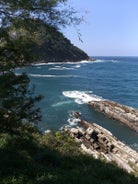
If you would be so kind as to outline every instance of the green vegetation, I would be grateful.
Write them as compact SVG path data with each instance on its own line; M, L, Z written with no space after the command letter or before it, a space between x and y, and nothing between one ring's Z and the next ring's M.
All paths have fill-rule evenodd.
M138 183L138 179L113 165L102 162L94 159L88 156L81 153L77 145L68 135L62 134L59 132L54 133L54 132L44 135L42 135L33 129L31 134L31 128L26 127L20 134L10 134L4 133L0 135L0 183L3 184L53 184L65 184L63 183L72 184L85 184L83 183L92 184L90 183L99 184L136 184Z
M41 52L45 60L49 59L54 61L59 58L62 49L69 43L69 47L67 48L65 52L68 50L69 54L76 55L71 57L76 61L78 54L82 53L83 57L87 58L88 56L84 53L75 48L74 49L70 48L73 47L70 42L64 39L64 43L61 34L57 34L57 30L60 30L61 27L65 27L72 24L76 25L80 23L82 19L76 17L76 11L72 8L67 6L67 0L36 0L30 1L18 0L20 1L14 0L2 0L0 3L0 36L1 34L0 43L0 70L4 71L15 67L20 66L29 62L30 63L35 60L34 55L33 48L38 48L39 52L40 50L44 46L46 47L43 52ZM58 36L62 39L63 44L58 42L61 40L56 38ZM63 51L64 58L62 55L60 60L65 59L65 54ZM72 50L75 52L70 52L68 49ZM51 54L54 54L55 56L50 57ZM42 44L44 40L45 41L45 45ZM58 48L60 44L60 48ZM69 60L71 56L68 58ZM55 54L54 50L55 48Z
M134 176L130 175L113 165L109 164L93 159L88 156L81 153L76 143L67 135L61 134L60 132L52 133L45 135L41 134L34 125L39 122L40 118L41 118L39 109L35 108L35 103L41 99L41 96L33 96L33 90L29 86L29 79L27 75L23 74L19 76L15 75L14 70L15 67L22 66L27 63L31 63L35 59L48 59L52 61L59 61L60 59L71 60L77 60L78 57L82 57L81 53L85 58L87 55L70 44L69 40L65 39L62 34L57 31L63 26L80 23L81 19L74 16L77 13L71 8L65 7L67 0L12 0L1 0L0 3L0 65L0 184L46 184L51 183L60 184L64 183L71 184L97 183L106 184L110 183L123 184L136 184L138 181ZM64 58L67 53L72 56ZM64 47L64 52L60 53ZM33 56L35 52L38 56Z
M56 28L46 25L41 25L40 29L39 30L39 44L35 45L32 50L32 53L34 53L36 57L35 57L38 62L40 61L51 62L66 62L70 61L74 62L76 61L85 60L89 59L88 55L80 49L71 44L70 40L64 37L65 36L56 29ZM42 30L44 31L41 31Z
M28 87L30 79L24 74L17 76L12 72L7 72L9 73L2 74L0 77L0 87L1 85L0 92L0 132L6 132L13 133L18 131L26 124L30 123L34 125L35 126L41 119L40 109L36 107L35 108L35 103L41 100L42 96L40 95L33 97L34 88L32 88Z

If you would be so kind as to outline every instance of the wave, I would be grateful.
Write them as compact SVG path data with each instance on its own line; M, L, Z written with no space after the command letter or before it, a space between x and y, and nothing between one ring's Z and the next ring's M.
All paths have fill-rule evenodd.
M77 125L81 120L78 118L74 117L74 112L73 110L70 114L69 112L69 117L67 121L69 126L70 127L77 126ZM79 114L81 114L80 111Z
M76 118L74 116L74 112L76 111L70 111L69 114L67 121L67 123L61 126L59 129L61 132L64 128L68 128L69 129L73 127L76 127L81 120L82 119ZM78 113L81 115L81 112Z
M90 61L84 60L80 60L82 61L68 62L50 62L44 63L46 62L38 63L30 64L33 66L37 66L50 65L64 64L76 64L74 65L84 63L90 63Z
M80 66L80 64L87 64L102 63L110 62L114 63L118 63L121 62L117 60L103 59L96 59L95 61L91 61L85 60L74 62L55 62L41 63L32 64L32 66L37 66L52 65L57 65L57 64L61 65L65 64L68 65L72 64L70 65L76 65L75 68L79 68ZM50 69L51 70L57 70L59 69L57 68L61 68L58 70L61 70L65 69L63 70L74 69L72 68L63 67L59 66L56 66Z
M112 63L120 63L120 61L116 60L111 60Z
M74 70L75 68L62 67L52 67L54 68L49 68L49 70Z
M102 97L100 97L96 95L93 94L92 91L63 91L62 94L66 97L75 99L75 102L79 104L82 104L87 103L91 101L99 101L103 100Z
M41 62L43 63L38 63L30 64L33 66L40 66L47 65L47 63L45 63Z
M43 132L46 134L47 134L51 132L52 131L48 129Z
M108 61L106 60L98 59L93 62L91 63L103 63Z
M75 67L76 68L80 68L81 67L78 63Z
M75 75L48 75L34 74L29 74L29 76L33 77L46 78L72 78L70 77L76 78L79 76Z
M41 66L50 65L54 65L61 64L59 65L67 64L76 65L76 69L78 67L79 68L80 67L79 64L85 64L90 63L88 64L99 63L110 62L114 63L118 63L121 62L117 60L103 59L96 59L95 61L91 61L85 60L73 62L50 62L44 63L46 62L39 63L35 63L31 65L34 66ZM58 68L58 66L57 66L53 68ZM65 68L63 67L61 68L65 69L66 67ZM60 69L60 66L59 67Z
M70 118L66 121L68 122L70 127L77 126L77 125L81 120L79 118L75 118L74 117Z
M58 102L54 104L52 104L52 107L57 107L61 106L72 103L72 101L60 101L62 102Z
M133 143L135 144L128 145L135 150L137 150L138 152L138 144L137 143Z
M51 68L48 69L51 70L77 70L75 69L82 67L78 64L72 67L59 66L55 66Z
M97 59L93 62L90 63L105 63L110 62L115 63L119 63L119 61L118 60L114 60L102 59Z

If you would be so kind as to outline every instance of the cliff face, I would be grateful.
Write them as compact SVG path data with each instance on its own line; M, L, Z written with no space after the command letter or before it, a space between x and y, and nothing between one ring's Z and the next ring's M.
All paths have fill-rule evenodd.
M63 34L54 28L52 27L47 26L46 28L45 26L45 31L42 39L43 39L42 43L38 45L33 49L33 54L34 52L36 56L38 61L51 62L66 62L70 61L73 62L83 60L88 60L89 58L87 54L83 51L75 46L66 38L65 38Z

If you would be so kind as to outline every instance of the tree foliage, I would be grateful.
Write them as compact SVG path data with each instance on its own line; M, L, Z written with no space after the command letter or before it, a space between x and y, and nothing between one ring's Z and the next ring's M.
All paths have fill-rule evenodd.
M1 85L0 92L0 132L14 132L20 127L30 122L33 126L37 124L41 119L40 109L35 107L35 102L39 101L42 97L40 95L38 96L33 96L34 88L29 88L29 78L24 74L17 76L12 72L10 72L5 74L0 77L0 87Z
M42 25L52 26L59 30L62 25L64 27L71 24L78 24L81 22L81 18L78 18L75 16L77 12L72 8L67 5L67 0L28 0L30 1L24 0L2 0L0 4L0 15L1 19L0 34L1 35L0 42L0 56L1 54L0 63L0 68L4 66L4 69L8 69L20 65L22 65L27 62L31 62L34 60L31 50L35 45L39 44L40 36L42 37L44 30L44 26L41 30ZM49 33L51 32L49 28Z
M80 23L80 19L75 17L76 11L72 8L68 6L66 6L67 4L67 0L21 0L1 0L1 4L0 5L1 7L0 14L2 18L2 25L5 26L9 25L14 23L14 24L18 22L18 20L24 20L25 21L31 18L31 19L36 20L41 20L45 23L49 25L55 26L57 27L61 25L64 26L75 23L76 24ZM16 17L16 21L15 19Z
M15 75L13 70L15 67L22 66L27 63L31 62L35 60L35 56L33 54L33 48L36 48L36 45L41 45L43 41L44 34L52 34L53 27L57 30L62 26L64 27L71 24L80 24L81 19L75 17L76 11L72 8L67 6L67 0L4 0L0 0L0 131L12 131L17 128L25 122L29 122L35 124L40 120L40 116L39 109L35 108L35 102L39 101L41 97L40 96L34 97L33 94L33 90L30 91L29 86L29 78L23 74L19 76ZM47 31L44 30L47 29Z
M39 109L35 108L35 102L40 100L40 96L36 97L32 96L33 92L29 90L29 78L25 75L16 76L14 73L13 68L23 65L34 60L33 51L32 53L33 48L37 45L41 44L42 38L45 32L45 26L41 26L44 25L51 26L59 30L61 26L65 27L67 25L80 23L81 19L75 16L76 12L73 8L67 6L67 0L5 0L1 0L0 3L0 131L5 131L12 130L20 126L25 122L36 123L40 118ZM52 31L49 29L49 33Z

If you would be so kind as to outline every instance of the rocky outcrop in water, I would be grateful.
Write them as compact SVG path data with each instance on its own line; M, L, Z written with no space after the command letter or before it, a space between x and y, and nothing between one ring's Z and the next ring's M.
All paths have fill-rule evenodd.
M80 142L81 149L95 158L98 159L106 160L108 162L116 163L118 166L124 169L130 173L134 173L137 177L138 175L138 153L120 141L114 136L113 136L111 132L98 125L94 123L89 123L85 121L80 121L81 127L72 128L70 129L64 128L64 131L69 133L71 137L73 137L76 142Z
M91 107L100 112L101 112L109 117L109 118L114 119L124 124L137 132L138 132L138 110L131 107L126 106L112 101L106 100L103 100L99 101L92 101L88 103L90 107Z

